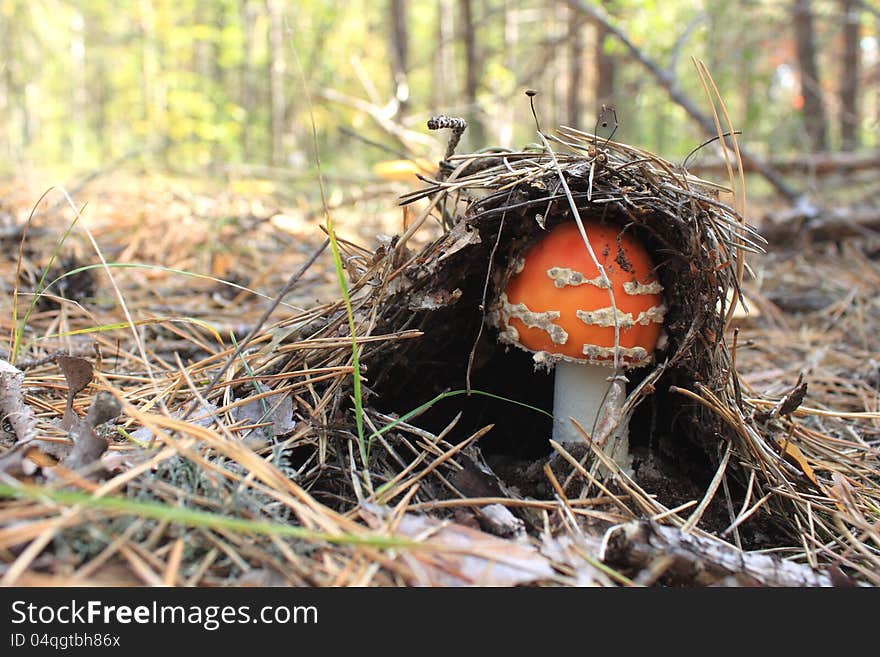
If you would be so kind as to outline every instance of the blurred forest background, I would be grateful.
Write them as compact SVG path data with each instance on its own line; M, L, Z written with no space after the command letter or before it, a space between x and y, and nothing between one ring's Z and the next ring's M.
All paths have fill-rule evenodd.
M0 350L15 417L33 415L39 433L0 430L0 585L119 584L208 585L456 583L459 571L482 585L490 564L521 563L518 521L485 534L473 500L509 496L553 557L534 568L570 583L652 583L679 568L684 582L707 581L704 556L681 563L652 541L646 564L625 565L633 579L611 579L596 548L558 542L549 529L649 517L676 527L720 532L729 562L745 568L739 549L765 549L805 567L828 564L880 586L880 466L880 0L498 0L0 0L0 331L11 338ZM651 372L638 436L647 455L639 490L567 502L552 469L534 459L549 428L550 381L510 375L533 367L524 352L508 361L482 324L493 268L524 245L525 229L478 228L451 215L488 187L478 172L458 200L460 177L400 208L401 194L428 186L395 162L416 163L431 177L445 156L449 131L426 128L436 114L467 119L459 157L487 147L523 148L564 124L629 144L623 166L600 151L569 166L580 177L599 160L604 189L643 197L602 207L651 211L636 223L682 224L667 233L643 226L663 248L662 275L704 276L711 294L673 286L697 314L673 359ZM727 285L725 257L746 231L715 239L735 214L753 224L768 243L739 273L744 302L729 319L730 339L720 349L714 295ZM726 171L709 100L693 59L707 67L737 131L749 198ZM376 560L388 533L448 540L452 550ZM98 394L108 389L127 404L108 440L92 431ZM79 487L80 497L11 500L10 475L49 489ZM448 538L413 519L409 510L460 523ZM539 166L552 181L546 152L519 160L517 186ZM259 533L216 522L224 515L260 523ZM211 515L185 528L178 505ZM362 502L397 505L382 518ZM400 395L387 382L408 367ZM352 545L324 543L343 534L359 537ZM461 540L473 540L480 561L463 552ZM666 160L709 182L695 185ZM708 212L717 187L726 209ZM94 495L126 506L89 506ZM491 168L495 190L510 180ZM685 346L701 356L684 367ZM143 514L128 526L118 512ZM736 433L718 434L718 417Z
M708 135L676 99L689 100L697 109L708 106L690 57L705 61L749 150L758 157L785 167L785 158L810 153L876 153L880 123L880 8L864 0L663 0L569 0L468 0L323 2L316 0L143 0L124 1L0 0L0 175L9 178L28 172L50 172L64 181L128 161L181 173L268 175L294 169L311 185L315 168L311 138L313 115L324 172L355 181L368 177L375 162L403 156L441 159L446 136L428 133L424 122L435 113L467 117L470 126L458 152L490 146L519 146L535 140L535 126L523 90L538 89L537 111L544 130L562 123L593 132L601 105L614 106L619 124L615 137L679 162ZM631 47L608 29L618 29Z

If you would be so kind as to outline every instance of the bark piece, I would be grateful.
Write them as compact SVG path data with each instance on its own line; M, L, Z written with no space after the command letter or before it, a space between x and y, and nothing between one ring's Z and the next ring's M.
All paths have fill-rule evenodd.
M708 538L685 533L674 527L662 526L646 519L612 527L604 537L600 557L609 566L624 569L650 570L660 559L667 560L664 575L686 585L726 585L780 587L833 587L836 581L830 574L813 570L809 566L768 555L740 551L732 545Z
M24 373L6 361L0 358L0 418L8 421L16 436L16 443L20 444L31 440L34 436L36 428L36 419L32 408L25 403L22 388Z

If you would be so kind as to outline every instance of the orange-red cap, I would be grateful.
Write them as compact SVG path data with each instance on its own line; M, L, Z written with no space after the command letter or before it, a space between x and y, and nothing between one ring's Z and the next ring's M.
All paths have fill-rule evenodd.
M613 225L592 221L583 223L593 251L611 283L615 305L612 306L608 288L588 251L576 223L568 222L554 227L525 253L521 270L512 276L500 301L501 340L534 352L609 365L613 362L615 340L615 306L619 331L620 363L624 366L638 366L650 361L659 336L665 311L660 283L655 274L653 262L644 247L630 234Z

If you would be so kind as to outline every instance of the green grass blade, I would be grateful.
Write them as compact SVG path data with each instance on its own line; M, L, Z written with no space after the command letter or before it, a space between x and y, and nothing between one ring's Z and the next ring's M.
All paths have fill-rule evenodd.
M19 323L17 315L17 309L19 292L18 285L19 276L17 275L14 287L12 308L13 320L13 342L10 352L10 363L14 364L20 351L27 322L32 314L41 295L50 286L44 286L45 281L52 266L60 253L62 247L81 216L80 211L69 225L60 239L55 245L49 259L42 272L36 288L35 293L27 310ZM51 188L44 193L33 207L26 223L29 227L37 207L42 200L53 188ZM26 234L26 229L22 235L22 239L19 249L19 273Z
M355 420L358 437L358 443L360 455L365 468L367 467L369 455L369 447L366 443L364 435L363 407L357 338L352 305L341 257L340 251L331 219L328 212L326 218L326 225L336 273L339 286L345 307L352 343L353 391L355 410Z
M86 493L66 490L53 490L26 485L16 487L0 483L0 498L24 498L36 500L46 500L63 505L77 505L87 508L176 523L187 526L214 529L222 529L245 533L289 537L309 541L348 545L359 545L381 548L416 547L420 544L411 540L377 535L333 534L311 530L301 527L232 517L155 502L137 501L114 496L94 497Z
M303 71L297 50L293 48L293 54L309 111L312 142L317 173L317 177L326 229L329 239L337 278L345 307L352 343L353 391L356 424L359 450L365 473L369 470L368 465L369 449L364 438L363 407L359 361L359 353L351 300L345 275L339 247L329 209L325 187L322 163L310 86Z
M223 344L222 339L218 331L206 321L195 318L187 317L159 317L146 319L134 320L133 324L136 326L145 326L166 323L188 323L196 325L208 331L217 341L221 345ZM128 328L131 326L128 322L119 322L91 327L61 332L40 337L38 340L45 340L76 335L96 333Z

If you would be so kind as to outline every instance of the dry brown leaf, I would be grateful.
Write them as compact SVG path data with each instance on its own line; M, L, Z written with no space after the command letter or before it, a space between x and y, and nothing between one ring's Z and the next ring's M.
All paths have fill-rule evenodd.
M59 355L56 360L66 380L68 388L65 411L62 421L62 427L69 432L73 429L78 419L73 407L73 401L76 395L90 384L93 377L93 368L90 362L83 358Z
M782 455L790 462L793 462L800 470L817 488L821 487L815 475L814 469L810 465L806 457L797 445L792 442L789 438L781 438L777 437L776 442L782 451Z
M243 405L234 407L232 413L234 419L238 422L244 421L250 424L270 423L267 426L251 430L241 436L242 440L253 440L267 436L273 438L291 431L296 427L293 418L293 406L291 397L287 394L282 395L276 394L255 399ZM261 393L269 390L266 386L259 385L258 387Z
M57 459L35 447L30 447L24 452L24 457L35 464L40 467L54 467L58 463Z
M61 465L70 470L77 470L91 465L99 461L109 445L109 441L95 431L95 427L117 416L121 409L121 405L110 393L102 391L97 394L86 417L78 421L70 432L74 442L73 450L62 460Z
M859 515L854 501L853 486L849 479L844 475L834 471L831 476L833 483L827 490L828 494L832 497L837 508L843 513L853 513L853 515Z
M206 427L210 426L215 420L218 407L211 403L200 403L198 408L190 416L187 421L195 426ZM147 427L141 427L130 433L131 437L141 444L150 444L155 438L153 431ZM171 413L170 417L173 419L182 419L187 415L187 411L184 407Z

